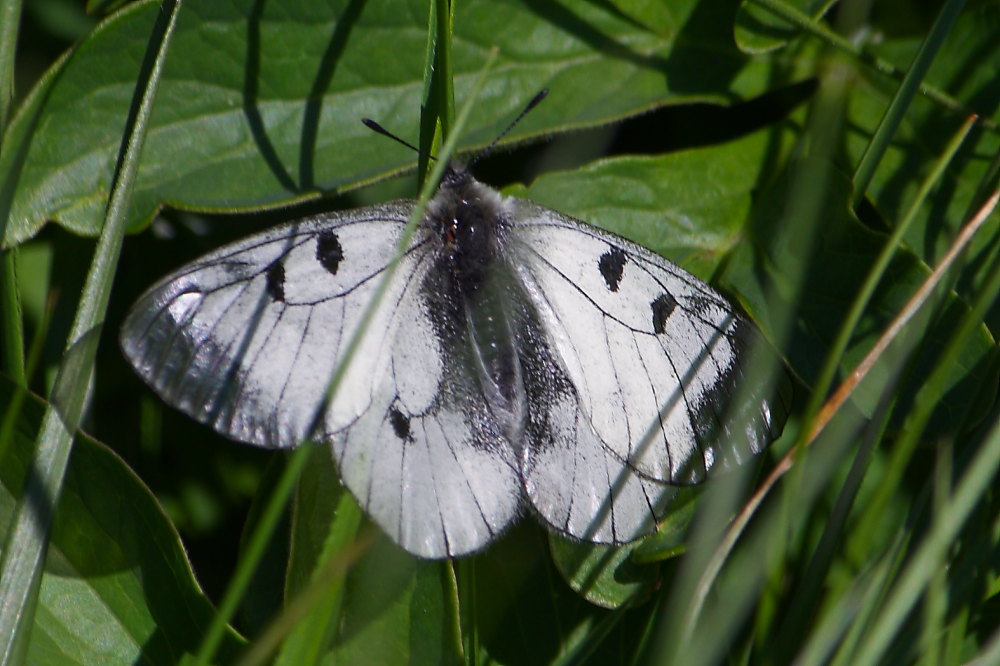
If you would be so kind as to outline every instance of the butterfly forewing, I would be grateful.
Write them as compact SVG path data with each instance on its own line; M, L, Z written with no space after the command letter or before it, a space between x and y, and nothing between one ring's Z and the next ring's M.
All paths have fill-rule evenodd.
M288 448L305 439L332 377L378 283L378 278L392 257L411 208L406 204L371 207L362 215L332 214L281 226L209 254L161 281L139 299L125 323L121 338L123 350L142 377L170 404L233 439L267 447ZM405 279L394 280L367 329L343 383L351 389L338 392L325 415L326 430L341 429L363 414L372 400L374 379L386 370L385 349L399 320L397 302L406 282L405 276L421 269L420 248L415 244L401 261L398 273Z
M519 221L513 235L516 263L579 400L577 405L604 446L628 469L656 481L684 484L702 480L722 451L737 461L761 450L781 429L785 415L771 413L767 397L754 393L747 429L736 438L725 431L729 399L742 379L743 357L754 334L752 326L709 286L641 246L531 203L518 200L514 213Z

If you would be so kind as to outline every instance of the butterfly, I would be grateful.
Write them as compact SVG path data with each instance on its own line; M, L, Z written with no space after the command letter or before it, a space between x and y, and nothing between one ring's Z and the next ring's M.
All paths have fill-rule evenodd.
M120 346L137 372L165 402L235 441L284 450L308 439L329 444L342 481L369 516L402 548L423 558L456 557L484 549L527 509L558 534L595 543L624 544L652 532L678 487L701 482L713 468L741 463L764 449L781 432L790 407L787 385L773 396L758 386L740 392L745 359L759 333L724 297L695 277L642 246L530 201L504 196L476 180L464 166L450 165L367 323L364 314L396 252L416 202L403 200L293 221L216 250L165 277L138 299L122 327ZM330 379L359 329L362 333L337 391L327 396Z

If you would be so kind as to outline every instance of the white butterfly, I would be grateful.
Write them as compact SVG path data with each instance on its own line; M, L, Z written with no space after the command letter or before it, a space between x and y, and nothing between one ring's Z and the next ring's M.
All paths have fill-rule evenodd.
M698 482L722 459L736 464L761 451L781 432L789 406L785 389L775 401L758 389L731 421L724 420L756 329L719 294L698 279L645 248L529 201L503 197L455 166L445 176L363 336L342 383L310 433L331 379L398 244L415 202L406 200L294 221L220 249L167 276L138 299L123 328L120 344L139 374L169 404L232 439L269 448L289 448L308 438L330 444L344 484L392 539L411 553L428 558L453 557L481 549L500 535L528 505L553 531L590 542L622 544L651 532L677 487Z

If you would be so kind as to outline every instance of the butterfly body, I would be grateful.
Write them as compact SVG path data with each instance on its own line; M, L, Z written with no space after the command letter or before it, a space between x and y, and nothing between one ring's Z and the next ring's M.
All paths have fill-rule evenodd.
M424 230L430 237L439 239L441 245L436 251L435 266L425 284L428 300L440 298L445 309L438 318L437 337L446 348L467 347L473 368L491 411L506 438L516 446L522 436L527 408L520 362L515 342L517 324L511 300L516 284L505 249L510 227L501 197L494 191L479 183L464 169L453 165L446 171L438 196L431 201L424 222Z
M325 404L326 390L402 237L414 202L401 201L292 222L216 251L165 278L139 299L122 330L122 348L139 373L167 402L231 438L261 446L286 449L307 438L329 443L344 482L370 516L402 547L422 557L458 556L486 547L528 507L545 523L563 535L600 543L625 543L651 531L678 486L700 481L722 461L738 463L762 450L782 430L789 397L751 389L744 404L731 406L756 329L712 288L643 247L528 201L502 197L459 167L447 173L362 336L336 394Z

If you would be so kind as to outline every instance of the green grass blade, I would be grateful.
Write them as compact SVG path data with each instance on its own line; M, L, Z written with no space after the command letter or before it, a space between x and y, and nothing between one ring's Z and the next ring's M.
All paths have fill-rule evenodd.
M820 666L831 663L831 658L843 639L845 633L858 614L866 606L866 601L871 605L872 591L878 589L889 573L885 562L880 562L873 570L864 575L859 576L831 607L829 611L814 621L812 633L794 660L789 662L795 666Z
M12 398L8 409L3 415L3 419L0 423L0 466L3 465L14 438L14 430L24 402L28 395L28 380L33 377L41 358L45 340L49 330L54 306L50 305L43 310L41 320L38 324L28 354L24 373L27 381L16 383L18 389Z
M854 207L863 199L877 167L885 153L930 67L935 56L943 45L965 3L965 0L948 0L942 8L931 30L923 42L915 58L888 107L875 133L862 156L854 175Z
M284 641L277 663L302 664L317 663L329 647L330 628L336 626L343 599L343 585L348 567L338 565L355 539L361 520L360 508L348 493L341 497L336 523L325 541L310 583L272 624L246 655L242 663L251 664L262 661ZM450 74L450 8L447 2L433 2L430 6L425 74L426 82L421 127L440 127L446 133L451 129L453 118L453 95ZM433 130L429 135L421 137L421 144L426 139L425 153L418 155L420 173L426 175L428 155L436 134Z
M835 544L839 542L858 488L864 476L864 470L873 445L880 440L888 421L887 403L884 416L874 416L858 456L838 499L837 507L831 515L822 538L815 551L803 577L803 585L791 603L791 609L786 616L789 623L781 632L787 639L793 640L801 631L800 625L812 616L812 608L819 596L833 558ZM827 394L845 351L863 313L894 254L898 249L902 236L933 186L937 182L972 127L971 118L955 136L933 170L925 179L907 213L886 242L882 252L871 269L861 290L855 298L818 380L808 413L815 414L820 405L820 399ZM884 397L887 401L894 395L888 391Z
M81 418L93 373L93 362L122 242L126 215L157 87L179 7L176 2L165 2L160 22L150 38L144 75L138 81L132 115L121 151L116 175L102 230L81 296L56 384L39 433L32 471L20 496L6 541L0 577L0 664L20 663L27 646L55 503L58 497L72 445L73 435Z
M14 94L14 78L16 50L22 5L21 0L0 0L0 147L2 147L2 139L12 106Z
M876 413L866 427L861 437L860 445L820 538L800 577L800 585L786 605L788 610L783 613L784 620L778 631L774 649L777 654L784 657L794 652L815 613L824 588L828 581L830 567L834 561L859 490L864 479L873 449L881 442L887 426L893 395L886 393ZM837 626L841 623L838 618L827 622Z
M26 385L24 349L23 317L18 290L17 261L17 249L13 248L8 250L2 250L2 261L0 285L0 320L4 329L0 332L3 339L2 368L20 385ZM0 135L2 135L2 127L0 127Z
M424 87L421 104L419 145L421 152L418 156L418 166L419 182L421 186L429 172L429 159L443 138L451 135L455 120L453 73L451 49L454 4L445 0L434 0L428 4L430 12L424 70Z
M222 641L228 624L235 614L238 607L249 586L255 571L279 522L297 480L311 453L309 444L303 444L292 452L273 492L268 499L266 506L248 541L248 545L237 567L215 614L191 663L197 665L209 664Z
M986 643L985 649L974 659L967 662L967 666L989 666L1000 663L1000 627L997 627L991 635Z
M852 662L861 665L878 663L909 612L945 561L948 549L968 516L989 489L1000 463L1000 423L996 423L959 483L953 496L944 506L940 516L893 588L883 610L876 616L869 636L860 646L857 658ZM1000 276L1000 270L995 275Z
M19 384L25 385L23 334L22 316L17 289L16 250L3 251L0 285L0 319L3 323L3 340L2 361L4 370ZM14 70L17 38L22 4L20 0L0 0L0 152L3 148L3 140L14 95ZM6 218L7 212L0 210L0 215ZM0 229L6 226L5 221L0 223Z
M259 638L241 661L241 666L264 663L281 643L282 650L274 664L299 665L321 663L330 645L331 639L336 636L344 595L344 586L348 569L368 549L371 532L360 538L357 533L362 521L361 509L350 493L343 492L334 514L337 518L332 524L309 582ZM325 450L320 455L330 455Z
M940 567L930 578L922 609L923 613L919 653L924 664L945 664L943 648L946 637L945 626L948 602L947 581L947 572L945 567ZM949 442L940 447L932 472L931 491L933 503L932 522L939 522L943 517L943 511L947 501L953 491L952 482L954 471L953 444Z

